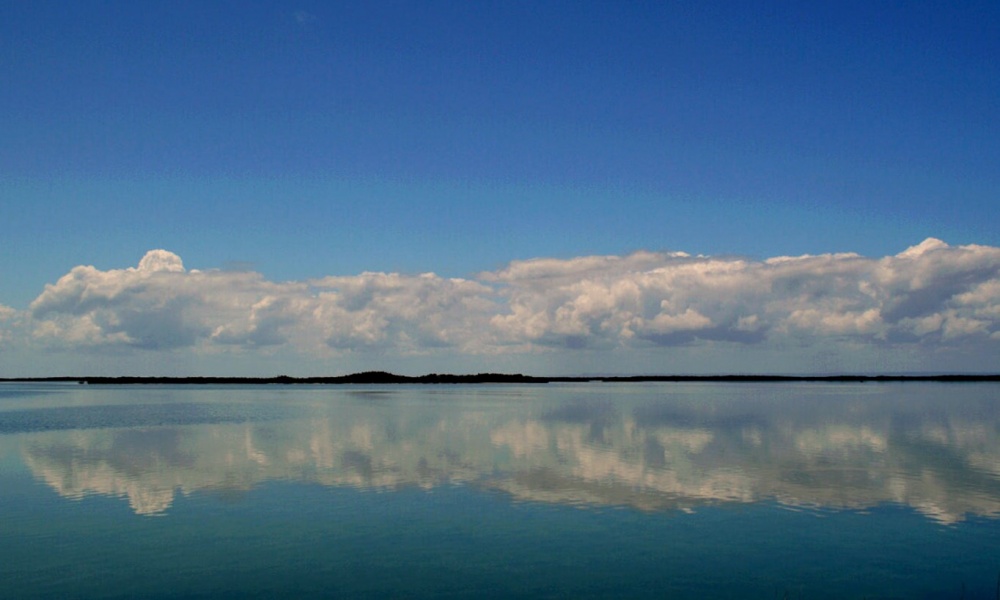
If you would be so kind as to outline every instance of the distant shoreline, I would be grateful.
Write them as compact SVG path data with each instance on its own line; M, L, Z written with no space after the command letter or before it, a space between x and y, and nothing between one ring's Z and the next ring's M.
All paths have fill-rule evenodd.
M228 385L293 384L461 384L507 383L535 384L564 383L706 382L758 383L773 382L924 382L1000 382L1000 374L874 375L647 375L621 376L579 376L557 377L494 373L464 374L428 374L420 376L408 376L379 371L371 371L341 376L302 377L279 376L273 377L179 377L133 376L106 377L102 376L83 376L0 378L0 382L62 382L99 385L146 384L224 384Z

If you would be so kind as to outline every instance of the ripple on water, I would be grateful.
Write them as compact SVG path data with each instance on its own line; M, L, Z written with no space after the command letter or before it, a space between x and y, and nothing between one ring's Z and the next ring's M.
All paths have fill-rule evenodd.
M154 404L80 406L17 410L0 413L0 434L10 434L59 430L192 425L274 420L291 416L288 407L271 407L231 403L222 404L210 403L166 403Z

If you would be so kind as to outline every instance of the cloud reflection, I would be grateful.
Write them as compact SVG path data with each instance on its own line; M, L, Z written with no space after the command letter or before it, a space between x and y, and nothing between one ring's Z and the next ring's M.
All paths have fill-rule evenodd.
M622 506L645 510L690 510L710 504L776 501L788 506L821 509L865 509L885 503L905 504L942 523L958 522L968 515L1000 517L1000 407L988 397L993 387L822 386L822 394L789 386L745 386L715 399L693 394L614 396L599 397L600 386L582 386L557 402L481 402L476 399L424 404L405 401L407 391L378 399L342 394L340 402L313 408L308 418L233 423L221 422L43 432L24 434L23 459L37 477L66 498L97 494L127 498L136 514L159 514L170 508L177 494L244 491L269 480L290 480L376 491L461 484L502 491L519 501L551 502L583 506ZM944 411L937 392L953 396ZM746 399L748 390L775 392ZM853 393L875 389L875 394L855 397Z

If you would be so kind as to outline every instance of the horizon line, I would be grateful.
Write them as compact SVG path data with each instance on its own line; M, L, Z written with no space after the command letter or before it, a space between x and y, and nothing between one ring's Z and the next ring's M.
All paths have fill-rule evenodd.
M418 376L400 375L384 371L365 371L347 375L333 376L312 376L296 377L284 375L265 377L225 376L79 376L23 377L2 377L0 382L39 382L73 382L81 384L336 384L403 384L530 383L535 384L562 383L697 382L907 382L1000 382L1000 373L876 374L783 375L779 374L741 374L687 375L677 374L549 376L535 376L516 373L491 373L461 374L431 373Z

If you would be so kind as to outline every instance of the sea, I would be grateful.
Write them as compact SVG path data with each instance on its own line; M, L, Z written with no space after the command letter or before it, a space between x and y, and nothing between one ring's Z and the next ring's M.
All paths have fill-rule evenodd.
M68 383L0 383L0 598L340 598L975 599L1000 599L1000 383L898 383L764 382L594 383L559 384L377 385L79 385Z

